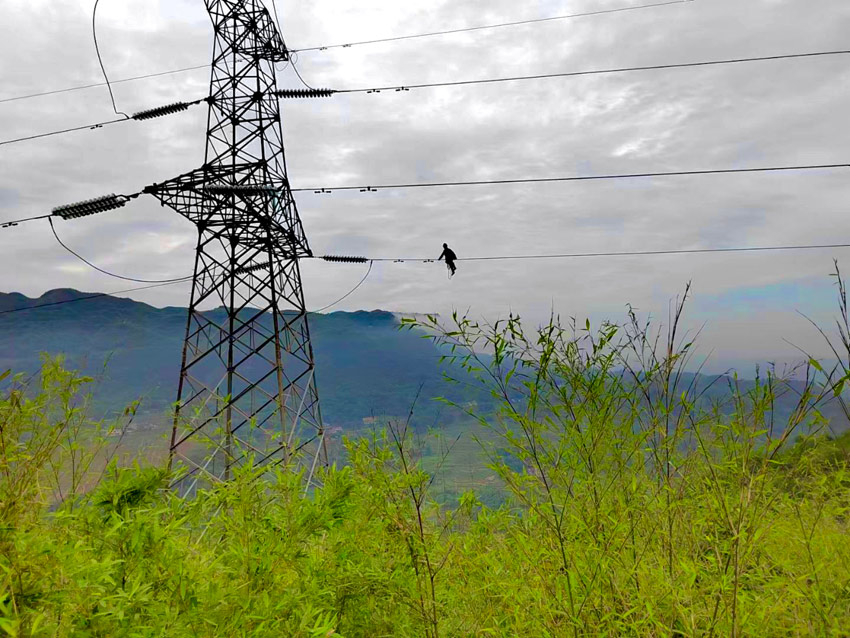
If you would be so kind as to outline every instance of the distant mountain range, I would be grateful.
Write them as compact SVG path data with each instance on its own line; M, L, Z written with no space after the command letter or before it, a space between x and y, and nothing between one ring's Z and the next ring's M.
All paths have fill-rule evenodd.
M171 307L160 309L128 299L109 296L82 299L97 294L57 288L34 300L18 293L0 294L0 370L30 373L39 368L40 353L65 354L67 367L97 378L94 397L99 410L117 410L142 397L142 412L147 419L167 421L166 416L175 399L187 309ZM309 317L323 414L326 424L349 428L364 425L375 417L407 415L421 385L422 391L416 410L419 425L458 417L433 398L444 395L456 401L487 400L486 395L443 382L439 353L432 342L411 331L399 331L400 320L392 312L379 311L337 312Z
M120 410L134 400L142 399L141 417L149 428L165 427L176 393L187 309L171 307L160 309L128 299L104 295L86 299L98 293L85 293L69 289L56 289L34 300L18 293L0 294L0 370L29 373L38 370L41 353L64 354L67 368L78 370L98 379L93 389L95 409L105 413ZM415 420L416 426L449 425L463 417L460 412L433 400L440 395L460 404L475 402L480 413L493 410L493 401L487 393L466 385L445 383L443 371L462 378L463 372L440 362L440 353L433 342L412 331L399 330L400 319L393 313L378 310L311 315L310 322L323 415L326 425L350 429L382 421L384 417L402 417L408 413L421 385ZM847 422L834 402L823 410L838 431L847 429ZM795 393L787 393L776 405L777 417L787 416L793 408ZM728 396L727 384L721 379L707 395L711 400ZM699 385L718 379L706 376L698 380ZM743 390L753 385L751 381L741 381Z

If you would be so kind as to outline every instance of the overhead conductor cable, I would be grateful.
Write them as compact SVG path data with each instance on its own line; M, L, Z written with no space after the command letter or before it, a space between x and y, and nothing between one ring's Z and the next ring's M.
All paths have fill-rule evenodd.
M291 53L308 52L314 52L337 48L348 48L359 46L402 41L416 39L503 28L543 23L578 18L604 15L691 3L695 0L670 0L665 2L659 2L578 13L560 15L531 19L481 25L421 33L387 37L375 39L291 49Z
M189 102L180 102L144 110L135 113L131 116L127 116L116 119L43 133L8 140L0 141L0 146L72 132L88 129L92 130L102 128L109 125L133 120L138 121L143 121L176 113L187 110L191 106L193 106L209 100L211 98L203 98Z
M545 177L537 178L517 178L494 180L480 180L412 183L401 183L372 186L353 185L291 188L291 192L312 192L316 194L330 194L336 191L376 192L380 189L384 190L470 186L481 186L570 182L597 181L667 177L721 175L755 173L825 170L850 168L850 163L835 163L837 164L795 165L743 168L690 170L613 174Z
M414 84L394 85L336 90L336 93L379 93L383 91L397 91L441 87L464 86L575 77L640 72L649 71L704 67L761 62L811 58L850 54L850 50L833 50L816 52L715 60L685 63L675 63L565 72L494 78L489 78Z
M607 257L682 255L722 253L787 251L835 249L840 248L850 248L850 243L824 244L732 247L716 248L669 249L636 251L595 252L548 254L518 255L500 255L465 257L456 260L465 262L474 261L546 260L557 259ZM344 263L384 262L401 263L435 263L435 259L419 257L402 257L380 258L323 256L318 258L331 262Z
M695 0L670 0L672 1L639 5L635 5L605 10L546 17L542 18L484 25L418 34L390 37L373 40L290 49L290 53L322 51L334 48L348 48L356 46L445 35L464 32L485 30L547 22L576 18L609 14L690 3ZM209 68L210 63L158 72L103 82L75 86L0 99L0 103L15 101L105 86Z
M353 93L363 93L372 94L384 91L408 91L412 89L474 85L595 75L709 66L808 58L850 54L850 49L807 53L729 59L699 62L655 65L584 71L495 78L375 87L331 90L332 89L314 89L301 80L313 92L299 97L326 97L332 94ZM132 119L148 119L184 110L183 105L195 105L209 98L187 103L178 103L137 113L130 117L19 138L0 141L0 146L79 130L100 128L107 125ZM294 92L288 97L295 97ZM297 74L297 68L293 65Z
M27 311L42 308L62 305L84 301L125 293L152 289L181 283L182 282L178 280L168 282L132 288L104 293L100 293L53 302L46 303L0 311L0 315Z

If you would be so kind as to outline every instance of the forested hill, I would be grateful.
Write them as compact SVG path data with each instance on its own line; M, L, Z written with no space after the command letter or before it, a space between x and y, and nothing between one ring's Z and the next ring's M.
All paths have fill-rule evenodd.
M11 369L16 372L32 372L38 368L40 353L65 354L69 368L79 369L99 379L94 395L100 408L117 409L142 396L144 412L149 419L165 415L175 398L183 336L186 324L186 308L159 309L133 300L106 296L15 312L5 311L70 300L97 294L58 288L35 300L16 293L0 295L0 370ZM423 425L456 417L432 398L443 394L462 401L481 399L458 386L443 382L438 352L430 341L413 332L398 329L399 321L393 313L378 310L311 315L310 321L323 414L327 424L349 427L361 425L373 416L406 416L421 384L422 392L417 408L417 421Z
M101 412L119 410L140 397L142 401L141 416L148 425L165 425L175 397L187 309L171 307L160 309L133 300L105 295L69 303L62 302L98 294L58 288L35 300L16 293L0 295L0 369L28 373L38 370L41 353L66 355L66 367L79 370L98 379L94 387L95 408ZM488 413L493 407L491 397L467 384L449 384L442 379L444 370L461 379L464 372L440 363L440 353L431 341L418 332L399 329L399 318L392 313L378 310L311 315L310 321L324 421L330 426L339 426L347 429L362 426L376 417L406 417L421 386L414 424L421 428L438 424L445 425L463 417L461 412L434 400L439 395L461 404L475 403L478 413ZM728 380L702 375L696 385L711 388L704 396L705 402L728 399ZM847 430L847 422L835 400L822 409L837 431ZM776 415L783 419L794 409L797 396L793 389L777 399ZM753 381L739 381L742 391L752 387ZM37 305L41 308L9 312Z

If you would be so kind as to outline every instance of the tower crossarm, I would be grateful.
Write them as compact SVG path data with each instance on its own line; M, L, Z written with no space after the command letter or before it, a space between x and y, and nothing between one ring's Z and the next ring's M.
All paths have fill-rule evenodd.
M200 228L227 233L237 242L265 246L270 243L280 255L292 258L313 257L299 220L288 213L295 205L285 177L266 185L251 178L261 171L259 165L247 165L238 166L235 174L231 167L216 166L198 169L165 182L153 184L145 188L143 192L155 196L160 202L186 217Z
M282 39L275 26L267 9L248 0L206 0L207 9L213 22L213 27L217 37L226 42L230 49L246 56L255 57L274 62L289 61L289 54Z

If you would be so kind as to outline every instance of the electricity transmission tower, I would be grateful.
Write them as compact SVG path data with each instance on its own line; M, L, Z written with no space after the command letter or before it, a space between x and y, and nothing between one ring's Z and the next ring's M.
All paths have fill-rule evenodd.
M287 179L274 65L290 57L271 17L258 0L204 0L215 30L205 160L201 168L144 189L197 225L198 235L193 280L170 451L171 458L184 462L190 474L206 480L229 480L235 467L253 458L254 465L272 466L297 457L305 460L311 477L317 462L326 463L326 450L314 370L314 362L298 259L312 256Z

